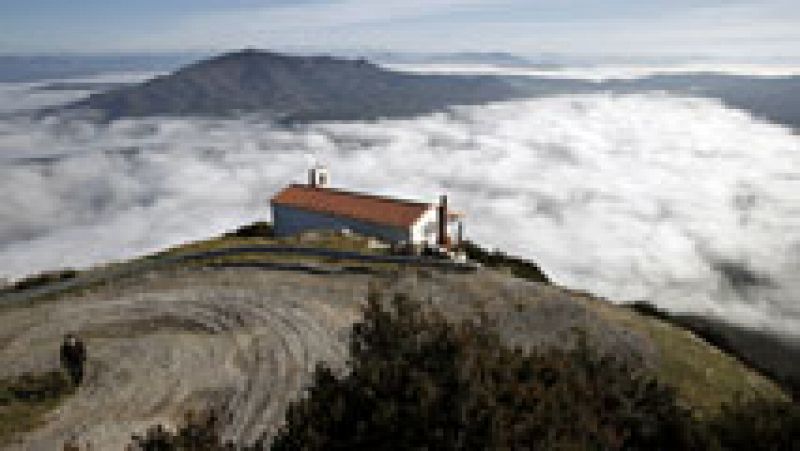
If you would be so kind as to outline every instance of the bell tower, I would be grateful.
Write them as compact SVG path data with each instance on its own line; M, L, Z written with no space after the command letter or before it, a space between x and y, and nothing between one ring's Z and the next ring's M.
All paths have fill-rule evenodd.
M308 186L315 188L324 188L328 186L330 182L328 170L324 166L316 165L310 169L308 173Z

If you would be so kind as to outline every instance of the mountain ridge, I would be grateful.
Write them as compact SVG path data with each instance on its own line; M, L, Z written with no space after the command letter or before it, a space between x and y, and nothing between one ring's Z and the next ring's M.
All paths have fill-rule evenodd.
M109 92L97 93L67 106L66 110L93 111L89 115L106 121L126 117L188 115L197 116L222 116L237 113L264 113L287 121L325 119L341 120L413 115L431 112L455 104L474 104L521 97L522 90L499 78L486 76L437 76L408 74L389 71L363 59L345 59L329 56L298 56L249 49L219 56L190 64L168 75L157 77L139 85L122 87Z
M800 109L793 100L800 85L800 77L767 78L709 73L666 74L631 80L608 80L601 82L577 79L507 75L471 75L410 73L388 69L362 58L346 58L325 55L303 56L251 49L246 49L191 63L171 73L144 82L95 93L85 99L39 112L43 116L63 113L100 121L153 116L229 117L244 114L261 114L280 122L307 122L319 120L372 120L385 118L412 117L444 110L457 105L474 105L510 100L572 94L667 92L673 95L719 99L731 107L743 109L758 117L800 130Z

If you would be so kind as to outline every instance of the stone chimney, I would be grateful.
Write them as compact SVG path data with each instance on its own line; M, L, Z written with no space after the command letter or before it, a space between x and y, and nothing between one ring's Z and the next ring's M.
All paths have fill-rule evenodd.
M449 241L447 226L448 222L448 215L447 196L441 194L437 211L437 221L438 225L437 242L439 246L444 248L448 247Z

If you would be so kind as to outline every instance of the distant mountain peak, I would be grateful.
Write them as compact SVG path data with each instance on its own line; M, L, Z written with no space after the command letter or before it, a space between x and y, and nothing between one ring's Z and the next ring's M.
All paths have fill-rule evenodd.
M123 87L109 92L95 94L66 108L72 110L91 110L99 119L110 120L119 118L161 115L221 116L244 112L268 113L285 120L352 119L415 115L441 109L454 104L473 104L519 97L519 89L496 77L415 75L390 71L363 59L346 59L326 55L299 56L248 48L190 64L169 75L156 78L139 85Z

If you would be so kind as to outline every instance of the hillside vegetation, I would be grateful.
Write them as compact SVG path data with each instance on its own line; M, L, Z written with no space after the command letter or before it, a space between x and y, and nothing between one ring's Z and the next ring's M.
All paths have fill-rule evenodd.
M274 438L289 406L312 381L316 366L321 362L337 374L347 368L352 326L361 320L370 290L389 300L399 292L426 305L451 325L483 318L503 345L529 353L572 352L583 339L599 355L608 355L627 367L640 369L675 390L675 402L689 409L693 418L713 419L727 402L754 399L786 400L786 394L773 382L685 330L594 297L537 280L533 268L496 257L495 265L467 272L429 267L363 262L356 263L375 272L320 272L357 264L330 258L303 256L303 265L282 270L251 264L263 258L273 263L297 255L232 253L188 262L175 257L210 250L234 249L257 243L279 243L273 238L246 229L230 235L171 249L157 255L85 271L52 284L75 284L50 291L48 284L2 295L0 313L0 379L13 380L27 374L43 374L58 369L58 346L64 333L74 332L86 339L89 355L85 386L53 403L41 420L18 425L11 449L54 449L74 434L98 449L122 449L133 434L142 434L155 423L172 428L183 423L186 411L219 411L217 428L221 437L244 445ZM292 238L297 246L323 245L378 255L385 250L371 249L367 240L352 236L315 234Z
M74 392L63 373L55 371L38 374L25 374L12 378L0 380L0 446L6 445L18 432L32 429L42 424L47 413L54 408L65 398Z
M275 450L380 449L626 449L796 449L800 444L800 407L784 400L763 398L727 403L722 410L709 419L698 418L677 400L674 389L659 382L645 367L631 366L597 350L580 337L574 348L527 352L507 347L484 318L454 324L443 317L437 310L397 292L390 300L371 290L362 320L351 327L350 358L344 373L319 364L304 397L288 406L286 421L268 448ZM138 450L190 450L267 449L270 437L247 446L222 439L219 417L213 413L189 417L175 434L160 425L133 439Z

